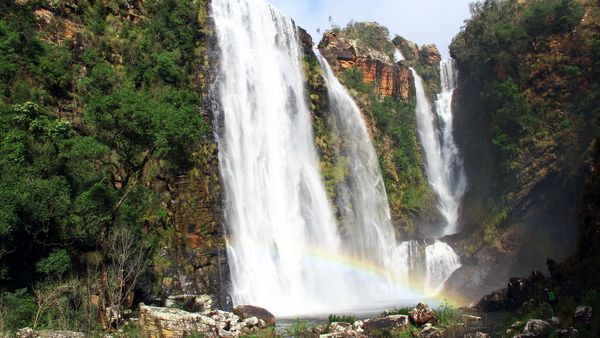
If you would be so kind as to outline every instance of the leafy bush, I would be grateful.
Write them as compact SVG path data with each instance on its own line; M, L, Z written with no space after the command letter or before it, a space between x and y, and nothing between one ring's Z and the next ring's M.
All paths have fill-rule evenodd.
M410 311L414 310L413 309L413 307L405 307L401 308L395 308L392 310L387 311L385 312L388 316L395 315L409 315Z
M385 27L373 22L356 22L352 20L338 33L349 39L357 40L360 45L368 47L381 52L389 56L394 54L394 47L389 41L389 30Z
M40 260L36 265L37 271L50 275L52 274L61 275L70 270L72 266L71 263L71 259L69 255L65 249L53 249L49 256Z
M459 314L455 307L447 302L447 300L443 300L445 301L436 308L435 312L442 325L449 325L457 323L459 318Z
M26 288L16 290L14 293L8 292L4 292L0 298L1 302L0 317L1 315L1 322L5 330L13 331L31 325L34 316L36 312L36 306L32 296L28 292Z
M304 338L311 337L315 336L311 329L309 322L300 318L295 318L290 326L285 330L287 334L293 337L300 338Z
M328 321L330 325L331 323L336 322L343 322L351 324L352 324L358 319L354 316L348 316L344 315L340 316L332 314L331 313L328 317Z

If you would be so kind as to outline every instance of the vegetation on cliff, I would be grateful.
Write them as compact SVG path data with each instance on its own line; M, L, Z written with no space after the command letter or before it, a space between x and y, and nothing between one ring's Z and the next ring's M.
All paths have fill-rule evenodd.
M487 247L510 262L505 272L513 275L524 274L534 267L541 269L547 256L562 260L574 249L577 215L583 189L585 166L591 144L598 131L599 68L598 19L600 12L597 2L569 0L538 1L489 0L471 4L472 16L450 46L451 55L456 59L459 69L459 86L456 97L461 113L455 120L459 145L463 151L471 189L465 195L463 213L466 237L462 243L464 256L482 258Z
M153 264L155 252L170 240L174 219L169 196L161 193L177 174L191 170L202 161L197 155L207 146L199 142L210 128L201 111L201 52L206 42L204 1L175 0L134 2L66 1L18 1L2 0L0 6L0 187L0 286L3 291L2 303L18 307L18 312L1 313L5 330L28 325L40 327L90 330L103 312L92 314L87 297L97 293L100 307L131 305L132 289L147 264ZM69 304L81 304L79 315L90 309L86 320L77 317Z
M394 60L395 45L389 40L389 32L386 27L370 22L351 22L344 28L335 26L325 34L319 46L342 82L360 107L373 139L379 160L394 224L406 234L417 235L417 222L429 221L436 217L436 208L432 193L422 169L423 162L416 134L414 89L412 76L406 66L396 64ZM331 175L325 179L332 184L343 175ZM322 139L327 145L327 137L319 137L320 125L316 125L317 140Z

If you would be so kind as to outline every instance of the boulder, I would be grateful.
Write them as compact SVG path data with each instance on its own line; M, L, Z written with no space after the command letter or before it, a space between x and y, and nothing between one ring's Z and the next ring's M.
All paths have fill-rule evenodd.
M424 302L420 302L413 310L409 312L410 320L417 326L422 326L427 323L434 324L440 322L433 310Z
M525 325L525 327L523 331L523 334L534 333L532 334L537 334L541 332L546 328L550 326L551 325L547 322L539 319L530 319Z
M233 307L233 313L241 318L242 320L247 318L254 317L258 318L258 319L263 321L267 327L275 326L276 322L275 320L275 316L267 310L263 308L255 306L249 305L238 305Z
M474 333L470 333L465 335L464 338L490 338L490 336L488 333L476 332Z
M421 331L420 336L420 337L425 338L439 338L443 337L443 331L435 327L431 326L429 326Z
M140 305L140 326L145 335L150 338L167 337L173 338L186 337L195 332L202 332L206 338L234 338L239 336L244 328L249 327L251 330L253 325L249 325L248 322L242 320L236 315L232 313L220 310L206 311L202 313L190 312L174 308L167 308L147 306L142 303ZM255 320L256 325L260 325L260 320Z
M332 322L329 326L329 333L346 333L353 330L353 328L351 324L344 322Z
M404 315L394 315L389 317L380 318L368 319L364 321L362 327L365 333L369 335L375 335L383 333L400 332L407 331L410 327L410 321L408 316Z
M179 308L189 312L197 312L212 311L212 299L207 295L202 295L184 294L180 295L169 296L165 302L165 307Z
M471 326L480 326L482 322L482 318L478 316L468 315L462 315L461 318L462 322L466 324L464 325Z
M572 327L567 327L569 328L556 330L556 335L560 338L575 338L579 337L579 333L578 330Z
M574 323L585 325L590 325L593 314L593 310L592 307L588 306L580 306L576 308L574 316Z

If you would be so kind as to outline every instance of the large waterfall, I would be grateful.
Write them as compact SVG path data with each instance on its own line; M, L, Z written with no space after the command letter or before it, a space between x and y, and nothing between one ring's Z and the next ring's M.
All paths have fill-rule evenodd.
M232 278L234 303L260 305L279 315L327 310L323 307L333 301L330 291L344 288L344 282L337 273L318 261L319 255L336 255L340 243L333 217L320 176L316 153L314 149L308 110L305 103L298 42L293 22L285 15L264 1L242 1L213 0L212 8L221 56L220 75L217 80L218 86L219 106L216 119L222 119L224 125L217 133L221 171L225 192L225 214L228 230L228 255Z
M219 159L225 198L224 213L227 226L227 248L233 288L232 295L235 304L251 304L264 307L279 316L340 312L359 309L398 306L398 300L421 297L424 291L437 288L443 282L432 270L435 255L425 243L397 244L391 224L385 191L377 159L359 110L322 59L329 91L333 132L337 133L339 141L338 163L345 166L347 175L337 189L340 193L339 204L344 208L342 225L345 236L340 235L321 177L311 126L310 115L305 98L298 40L293 22L277 9L262 0L212 0L212 9L221 57L215 91L215 130L219 146ZM414 263L406 250L421 253L419 261ZM411 276L419 287L411 288L409 284Z
M429 182L437 194L439 201L439 209L446 222L434 236L438 237L456 233L460 202L466 188L466 178L460 157L452 133L452 113L451 106L452 94L456 86L456 73L453 60L441 60L440 65L441 91L437 96L434 110L431 109L422 84L422 80L415 70L411 68L414 77L417 98L416 117L418 136L426 157L426 172Z

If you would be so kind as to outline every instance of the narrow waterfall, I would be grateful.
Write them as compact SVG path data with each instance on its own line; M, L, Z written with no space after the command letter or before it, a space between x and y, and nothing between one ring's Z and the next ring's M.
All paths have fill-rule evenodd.
M416 108L416 121L419 140L424 151L426 164L426 172L429 182L438 196L439 202L439 209L445 220L445 224L431 237L439 238L456 232L460 202L466 186L466 178L460 157L452 135L452 118L451 101L453 91L456 87L456 73L453 66L453 60L442 60L440 64L440 73L442 90L437 96L435 112L431 109L423 87L422 80L414 69L410 67L414 79L417 103ZM425 246L425 269L424 288L428 294L437 294L450 274L460 266L459 258L450 246L436 238L435 243ZM402 53L396 48L395 57L397 62L404 60ZM408 247L416 245L411 243Z
M357 105L338 80L326 60L321 55L316 47L314 50L324 75L328 90L330 126L336 152L337 165L342 167L339 171L347 173L346 177L337 187L337 198L334 204L338 205L341 212L342 225L348 234L345 244L349 252L359 253L360 259L369 261L383 267L389 264L392 259L391 255L396 245L385 188L377 156L369 135L361 112Z
M460 202L466 186L466 178L460 157L458 155L458 150L452 135L452 115L451 104L452 94L456 84L456 73L454 69L452 60L441 60L440 65L440 71L442 92L438 94L435 104L435 110L431 109L423 88L422 80L415 70L411 68L415 81L417 99L416 116L418 135L425 154L426 164L426 172L429 182L437 194L439 202L439 209L444 218L446 223L440 230L436 237L452 234L456 233Z

